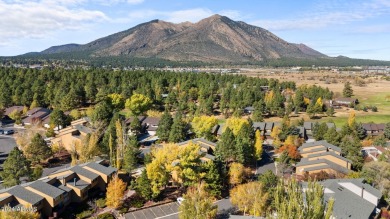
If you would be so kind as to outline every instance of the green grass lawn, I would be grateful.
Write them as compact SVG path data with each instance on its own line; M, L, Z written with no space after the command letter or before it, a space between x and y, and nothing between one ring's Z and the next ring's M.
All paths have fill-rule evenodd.
M390 93L379 93L374 95L368 96L356 96L357 99L358 97L360 104L358 105L363 106L376 106L378 109L378 113L382 114L389 113L390 115L390 101L388 101L386 100L386 96L390 95Z
M373 114L369 115L357 115L356 118L356 122L367 123L373 122L374 123L386 123L390 122L390 113L389 115L377 114ZM348 117L336 117L328 118L330 117L325 117L318 121L323 122L327 122L330 120L331 120L337 125L335 126L339 128L341 127L348 122Z

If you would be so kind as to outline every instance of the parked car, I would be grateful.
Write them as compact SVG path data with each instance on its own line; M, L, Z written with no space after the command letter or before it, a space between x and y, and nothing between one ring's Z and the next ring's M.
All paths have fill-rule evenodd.
M4 130L0 130L0 134L4 134Z
M5 130L4 133L5 135L9 135L14 134L14 130Z
M178 196L177 201L179 204L180 206L181 204L184 200L184 198L180 197L179 198Z

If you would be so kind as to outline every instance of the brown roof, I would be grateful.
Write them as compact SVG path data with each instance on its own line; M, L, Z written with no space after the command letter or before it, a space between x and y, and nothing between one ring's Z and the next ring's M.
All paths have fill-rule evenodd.
M11 106L13 107L9 107L5 109L5 111L4 115L8 115L15 110L22 111L23 111L24 106Z
M143 123L145 123L149 125L158 125L158 123L159 123L161 119L157 117L146 117L143 121Z

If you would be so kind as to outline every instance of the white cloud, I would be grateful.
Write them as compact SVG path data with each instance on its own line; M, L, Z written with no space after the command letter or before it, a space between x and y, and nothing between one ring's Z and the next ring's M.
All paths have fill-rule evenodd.
M390 0L372 0L368 2L366 1L363 2L359 1L354 2L330 1L325 1L323 2L311 11L307 12L303 12L299 15L292 19L264 20L258 20L251 22L252 24L263 27L270 30L280 30L303 29L317 29L334 25L351 23L352 22L360 21L390 13Z
M9 1L5 2L0 0L0 41L5 42L9 42L15 39L26 38L43 38L55 31L64 30L77 30L85 28L90 24L101 21L108 20L108 18L103 12L99 11L73 8L68 5L81 4L85 0L61 0L57 1L51 0L21 1Z

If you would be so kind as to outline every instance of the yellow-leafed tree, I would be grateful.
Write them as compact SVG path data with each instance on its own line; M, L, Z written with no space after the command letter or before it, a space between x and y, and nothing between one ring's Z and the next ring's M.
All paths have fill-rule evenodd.
M231 185L235 185L240 184L245 180L248 174L249 170L245 168L243 164L234 162L234 163L231 164L229 170L229 182Z
M235 136L237 136L238 133L244 124L249 124L248 120L244 119L245 118L232 117L228 119L227 118L225 128L229 127L232 131Z
M230 191L232 204L237 206L240 211L243 211L244 215L248 213L253 216L265 216L269 206L268 201L269 195L264 187L262 183L254 181L256 182L250 182L245 184L239 185Z
M163 187L167 185L170 178L170 175L173 170L173 166L172 165L173 161L177 160L180 151L178 146L174 144L168 144L160 148L154 149L151 154L153 158L152 162L146 165L147 174L148 178L151 182L153 194L153 197L157 197L159 195L161 187Z
M126 188L126 183L121 180L117 175L115 175L110 182L107 187L106 200L106 204L108 207L115 208L115 209L121 207L121 206L123 202L123 198Z
M255 135L255 153L257 160L261 159L262 154L263 152L263 148L262 143L263 145L263 139L262 141L260 130L256 130Z
M10 211L5 210L1 210L3 211L0 211L0 219L39 219L41 218L39 213L38 212L26 211L16 211L8 210Z
M212 116L197 116L193 118L192 122L192 126L198 138L199 137L204 137L211 132L211 130L214 126L218 124L218 121L216 117Z
M355 115L355 111L352 110L349 115L348 122L348 124L350 128L354 128L354 127L356 124Z
M200 183L199 185L189 188L187 192L184 196L184 199L179 208L180 213L179 214L179 219L211 219L216 218L217 212L217 206L213 204L213 199L209 192L206 189L205 183Z

